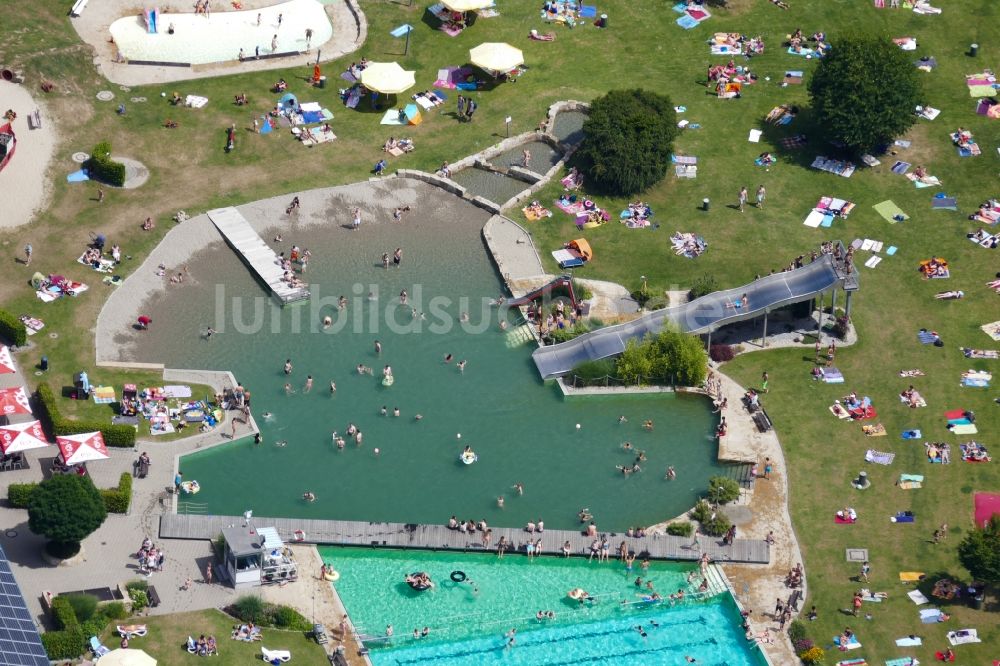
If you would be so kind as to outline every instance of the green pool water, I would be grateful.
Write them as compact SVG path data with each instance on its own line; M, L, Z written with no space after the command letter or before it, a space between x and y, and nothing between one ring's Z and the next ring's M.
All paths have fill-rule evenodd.
M618 530L672 518L690 507L719 468L710 405L700 396L660 395L564 399L554 385L540 382L527 345L510 349L489 301L502 287L479 234L488 215L432 188L419 188L414 210L402 225L389 222L391 210L369 217L359 233L335 225L283 228L286 252L294 242L313 251L308 273L314 299L310 304L280 308L272 302L229 248L220 243L206 248L187 263L190 276L183 286L168 289L143 306L157 324L132 339L131 355L138 360L164 362L168 367L228 369L252 392L252 407L264 437L260 447L245 439L182 457L184 478L198 480L202 489L195 499L208 514L238 515L251 508L256 515L442 524L451 514L511 527L542 518L549 528L575 528L577 510L589 507L601 530ZM635 456L620 448L624 440L647 452L644 470L625 479L615 466L633 463ZM364 433L363 445L336 449L330 433L343 433L352 422ZM379 257L402 246L402 267L384 270ZM479 461L466 467L457 458L466 444L476 451ZM391 363L395 385L382 386L380 369ZM376 376L359 376L355 369L360 362L375 369ZM198 335L210 323L219 332L208 342ZM668 464L678 470L675 482L663 479ZM399 290L408 290L411 306L400 307ZM335 325L324 332L319 321L329 313ZM350 299L344 312L334 306L340 294ZM282 372L286 357L295 365L290 377ZM639 427L646 418L656 422L652 433ZM307 489L317 494L315 503L301 500ZM410 307L426 312L426 319L412 318ZM314 376L314 389L303 390L308 374ZM469 361L463 373L455 365L462 359ZM349 211L350 201L330 208ZM375 339L382 343L382 355L375 354ZM523 497L512 489L523 483Z
M367 636L373 664L524 664L529 665L575 663L642 664L681 664L684 656L694 656L699 663L756 666L764 662L743 638L738 611L728 594L704 602L687 602L679 605L638 603L643 595L633 584L637 574L653 582L655 589L664 593L687 587L686 574L697 566L655 562L645 571L627 572L621 562L593 563L577 558L540 557L531 561L524 557L405 551L346 548L320 548L321 557L341 574L335 587L361 636ZM402 581L405 573L426 570L436 582L434 589L416 593ZM567 597L568 590L580 586L597 599L596 604L583 606ZM453 583L449 576L455 570L467 575L466 583ZM513 628L518 630L514 647L507 647L506 634ZM536 620L538 610L554 611L554 619ZM412 630L427 627L427 635L414 639ZM385 640L387 626L394 628L391 640ZM635 627L642 626L645 638Z

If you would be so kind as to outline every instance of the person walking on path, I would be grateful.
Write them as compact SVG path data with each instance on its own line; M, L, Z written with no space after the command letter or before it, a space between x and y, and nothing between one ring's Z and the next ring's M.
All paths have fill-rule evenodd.
M277 18L277 24L278 28L280 28L283 18L283 14L281 13L280 12Z
M766 197L766 189L762 183L756 190L757 209L763 209L764 202Z
M470 123L473 119L473 113L478 109L478 105L473 99L469 99L467 103L466 112L466 118Z
M773 466L770 458L766 456L765 460L764 473L764 478L768 480L770 479L770 475L773 470Z
M212 584L213 576L212 564L210 562L206 564L205 575L205 580L206 584L210 585Z
M104 200L105 196L105 192L102 188L98 188L97 193L97 202L101 204Z
M867 583L869 582L869 574L871 569L869 561L865 560L862 565L860 572L859 579Z
M180 494L181 484L183 481L183 475L179 469L174 478L174 488L175 494Z
M30 266L33 250L31 243L27 243L24 248L25 258L25 266Z
M457 104L457 117L460 122L464 120L465 108L466 100L463 95L458 95Z
M311 40L313 35L313 31L310 27L305 30L306 44L307 48L310 48L311 44Z
M763 393L768 394L768 382L769 378L768 374L765 370L762 374L762 389Z
M352 214L352 230L358 230L361 225L361 212L360 208L354 208Z
M693 534L693 538L691 543L688 549L697 549L699 552L701 549L701 547L697 530L695 530Z
M748 194L747 189L744 185L740 190L738 196L738 206L740 213L744 212L745 205L748 198Z

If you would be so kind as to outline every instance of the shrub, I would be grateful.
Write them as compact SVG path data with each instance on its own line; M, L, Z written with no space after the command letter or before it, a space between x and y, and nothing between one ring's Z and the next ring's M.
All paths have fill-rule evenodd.
M46 430L53 435L58 436L76 434L87 432L100 431L107 446L121 448L133 448L136 440L136 431L134 427L126 425L115 425L102 422L66 419L60 413L56 397L47 383L39 383L35 394L40 407L37 415Z
M732 526L731 522L727 517L718 512L714 518L710 518L708 521L701 524L701 528L704 533L710 536L719 537L724 536Z
M710 275L704 275L694 280L688 294L689 300L694 300L701 297L719 290L718 284L715 278Z
M826 134L826 138L840 141L850 150L858 154L869 153L881 146L891 144L895 138L905 133L917 120L912 109L924 101L921 82L908 54L902 51L885 36L854 36L840 39L833 43L830 52L821 58L809 84L810 99L819 124Z
M135 579L126 583L125 586L126 590L130 591L133 590L139 590L145 592L148 588L148 581L143 579Z
M732 346L724 344L716 344L709 347L709 355L712 361L719 363L730 361L736 356Z
M592 291L578 280L574 279L571 282L573 291L578 301L590 300L593 296Z
M106 620L110 621L123 620L129 617L129 614L123 602L115 601L103 605L99 609L99 615Z
M709 479L708 495L710 500L718 504L725 504L738 499L740 492L739 484L733 479L720 476L714 476Z
M586 361L580 364L573 369L572 374L581 379L586 380L598 380L614 373L614 361L611 359L599 359L601 360Z
M129 597L132 603L132 610L134 614L146 608L149 604L149 599L145 589L128 588Z
M652 377L670 379L677 384L687 386L699 386L703 384L707 375L708 360L700 339L668 327L655 336L648 335L640 342L630 339L624 351L618 358L616 366L618 375L624 380L631 383L645 381Z
M666 526L666 531L669 535L685 537L690 537L694 531L694 527L692 523L684 521L686 522L677 522L671 523Z
M10 507L23 509L27 508L32 494L38 485L37 483L19 483L8 486L8 503Z
M107 512L123 514L128 512L132 497L132 476L128 473L122 473L117 488L105 489L100 490Z
M312 629L312 623L294 609L290 607L282 605L271 606L270 621L274 626L282 629L308 631Z
M797 655L798 654L810 650L814 645L813 641L808 638L800 638L800 639L793 641L793 646Z
M552 328L549 332L549 336L556 344L570 340L590 331L590 327L581 322L571 327L559 328Z
M798 620L793 620L789 626L788 632L790 640L794 643L800 640L807 640L807 632L805 624ZM806 649L812 646L811 641L810 644Z
M91 619L81 625L80 630L85 637L95 636L100 636L108 624L108 620L99 615Z
M64 595L58 598L65 598L72 608L78 621L82 623L91 619L95 614L99 599L95 596L90 594L80 593Z
M0 339L7 341L11 345L17 347L23 347L27 342L27 333L25 325L15 316L3 310L0 310Z
M55 625L59 629L71 629L79 626L79 621L73 606L70 600L67 596L57 596L52 600L51 609Z
M92 151L91 157L84 163L84 168L91 179L119 187L124 185L126 177L125 164L111 160L111 154L112 147L110 143L105 141L96 145Z
M266 606L263 600L259 596L251 595L245 595L238 598L232 606L232 613L239 619L248 622L261 623L266 617Z
M690 513L691 519L701 523L707 522L714 512L710 504L704 500L699 500Z
M106 520L107 512L101 494L93 484L89 476L83 477L74 474L54 476L41 482L31 495L28 510L29 528L33 533L45 536L53 543L51 547L58 551L79 551L79 542L95 531Z
M221 532L211 543L214 554L217 560L222 560L225 552L225 538Z
M42 642L48 656L51 660L64 659L74 659L85 653L87 642L80 627L71 630L46 632L41 635Z
M833 327L833 333L839 340L845 340L850 328L850 318L846 316L838 316Z
M817 646L814 646L798 654L799 658L806 664L810 665L822 663L825 656L825 653L823 649Z
M617 195L631 195L649 188L664 178L669 168L672 142L679 132L672 101L666 96L642 89L613 90L591 102L589 113L583 128L584 137L576 155L586 176L595 189Z

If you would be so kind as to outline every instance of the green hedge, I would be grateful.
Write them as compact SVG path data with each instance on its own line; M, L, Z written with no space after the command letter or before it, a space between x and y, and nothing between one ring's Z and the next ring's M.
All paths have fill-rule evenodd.
M123 163L113 161L110 155L112 148L110 142L101 142L95 146L90 157L84 165L89 177L94 180L118 187L124 186L126 175L126 169Z
M63 596L59 596L52 599L51 610L57 628L64 630L78 628L79 624L78 618L69 598Z
M64 659L75 659L85 652L87 643L82 630L78 627L70 630L47 632L41 635L42 642L49 658L53 660Z
M694 527L692 523L686 521L682 522L669 523L666 527L667 534L675 536L688 537L692 536L694 529Z
M8 503L11 508L27 509L32 493L38 485L37 483L23 483L19 484L10 484L8 488Z
M116 425L103 423L95 421L72 420L62 417L58 407L57 398L47 383L40 383L37 388L36 395L40 408L37 415L43 425L52 435L59 436L77 434L87 432L100 431L107 446L121 448L134 448L136 440L136 431L134 427L127 425Z
M132 497L132 476L128 473L122 473L117 488L101 489L100 492L104 500L106 508L109 513L117 513L122 514L127 513L129 508Z
M6 340L12 345L16 347L23 347L27 342L27 331L25 325L15 316L3 310L0 310L0 339Z

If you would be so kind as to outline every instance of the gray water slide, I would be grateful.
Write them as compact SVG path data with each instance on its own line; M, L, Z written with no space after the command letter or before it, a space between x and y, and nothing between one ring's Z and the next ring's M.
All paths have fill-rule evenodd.
M596 330L560 344L538 348L533 353L533 359L543 379L551 379L565 374L581 363L622 354L629 339L640 339L647 334L658 334L666 324L671 324L681 331L693 334L705 334L726 325L752 319L778 307L808 300L842 282L843 278L836 269L832 255L824 254L805 267L763 277L743 287L712 293L679 306L652 311L632 321ZM743 294L747 295L747 306L740 305Z

